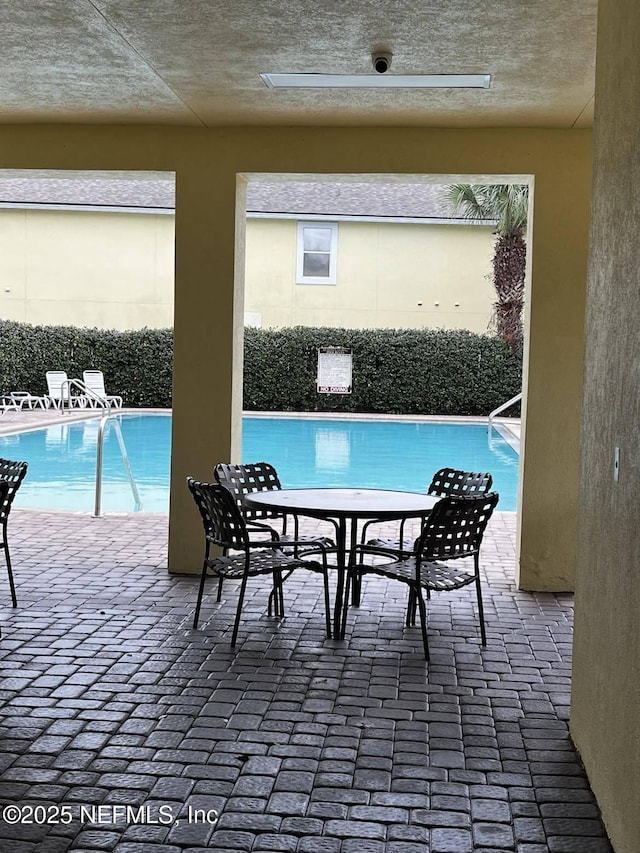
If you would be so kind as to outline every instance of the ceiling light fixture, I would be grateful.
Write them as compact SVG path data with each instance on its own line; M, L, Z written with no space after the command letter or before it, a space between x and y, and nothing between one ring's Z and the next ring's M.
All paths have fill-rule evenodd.
M353 89L368 88L387 89L400 88L419 89L442 88L490 88L491 74L416 74L409 75L380 73L374 74L335 74L313 73L261 73L260 77L268 88L340 88Z

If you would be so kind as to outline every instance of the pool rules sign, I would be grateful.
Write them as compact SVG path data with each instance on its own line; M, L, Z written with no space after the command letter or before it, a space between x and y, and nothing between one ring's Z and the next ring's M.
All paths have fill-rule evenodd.
M329 394L348 394L352 392L352 351L339 347L325 347L318 349L317 383L317 392Z

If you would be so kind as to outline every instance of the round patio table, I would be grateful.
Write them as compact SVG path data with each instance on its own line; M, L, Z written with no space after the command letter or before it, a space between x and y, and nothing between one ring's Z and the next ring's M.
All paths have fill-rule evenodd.
M357 531L358 521L376 519L389 521L423 517L428 515L440 497L421 493L369 488L315 488L277 489L250 493L244 496L244 504L247 508L283 512L296 516L305 516L325 520L334 524L336 531L336 557L337 579L334 612L334 638L342 640L341 617L344 592L346 568L354 558L354 549L357 542ZM347 525L351 530L347 537Z

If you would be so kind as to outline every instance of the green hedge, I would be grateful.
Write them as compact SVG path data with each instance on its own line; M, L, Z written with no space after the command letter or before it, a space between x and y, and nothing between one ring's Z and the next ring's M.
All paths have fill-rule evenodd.
M251 410L288 411L330 411L449 415L485 415L521 390L521 356L513 354L499 338L458 330L364 330L297 327L279 330L246 328L245 333L244 374L244 408ZM64 369L70 377L81 377L84 369L96 368L104 371L108 393L121 395L129 407L170 407L173 352L172 329L123 332L58 326L35 326L0 320L0 393L24 389L36 394L46 394L45 372L50 369ZM316 393L317 349L329 346L345 347L353 352L353 393L348 395L320 394Z
M488 335L480 335L463 330L365 330L295 327L279 330L245 328L244 407L249 410L365 412L444 415L485 415L521 390L522 362L520 354L514 355L502 340ZM353 352L353 393L346 395L318 394L316 390L317 349L326 346L345 347Z
M35 326L0 320L0 394L15 390L27 390L34 394L45 394L47 390L45 374L47 370L65 370L70 378L81 378L84 369L101 369L105 375L105 382L108 393L123 396L126 405L138 407L170 407L173 357L173 335L170 329L148 329L124 332L63 326Z

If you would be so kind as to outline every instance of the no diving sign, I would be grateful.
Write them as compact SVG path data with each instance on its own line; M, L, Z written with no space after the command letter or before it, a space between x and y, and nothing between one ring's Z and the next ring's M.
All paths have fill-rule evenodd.
M318 393L339 394L347 394L352 392L352 351L339 347L325 347L318 349L317 386Z

